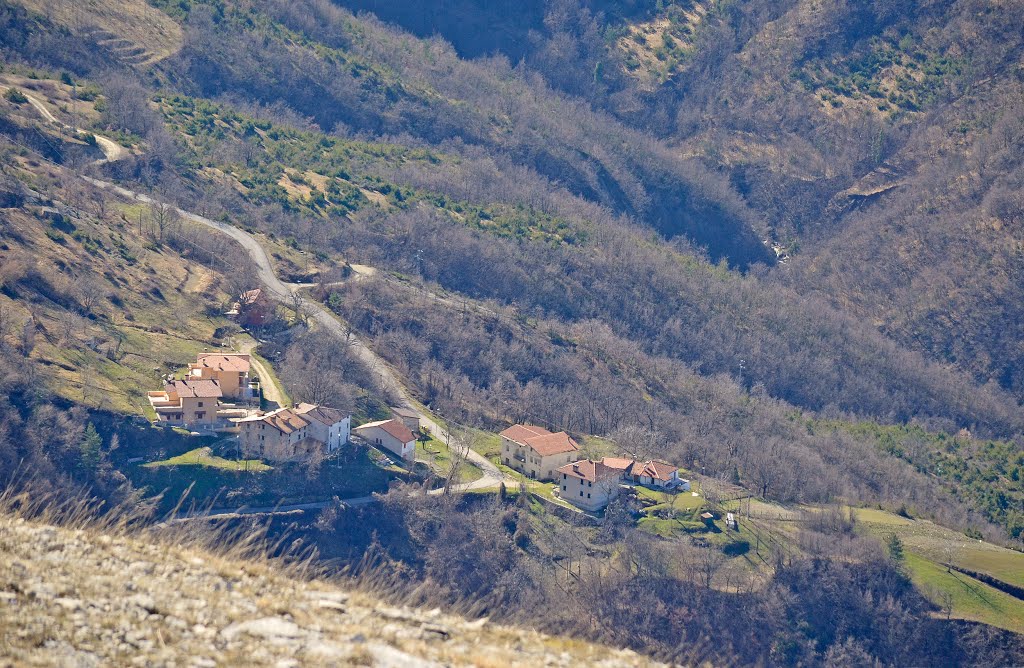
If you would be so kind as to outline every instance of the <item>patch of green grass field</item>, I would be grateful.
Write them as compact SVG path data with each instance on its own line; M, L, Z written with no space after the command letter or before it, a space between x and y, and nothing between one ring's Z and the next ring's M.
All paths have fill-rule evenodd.
M977 621L1024 634L1024 602L968 576L955 572L949 572L942 566L913 553L906 553L906 564L911 578L915 584L932 602L941 607L948 603L953 617Z
M1024 554L975 539L969 538L962 533L922 519L911 519L876 509L856 509L855 514L862 530L884 540L893 532L900 537L908 551L938 564L948 562L963 568L987 574L1006 582L1019 586L1024 586Z
M272 467L259 460L229 460L213 455L210 447L200 447L180 455L160 461L148 463L144 467L151 468L169 466L199 466L216 468L231 471L246 471L255 472L272 470Z
M703 506L706 500L701 496L693 496L693 492L700 494L698 483L692 483L693 487L692 491L681 491L677 493L660 491L639 486L635 487L638 497L653 500L656 504L647 508L649 512L665 509L672 509L682 513L691 512Z
M416 458L425 461L437 475L446 476L450 470L452 459L450 450L446 444L432 437L427 442L417 441L416 446ZM476 466L465 460L460 463L456 483L470 482L481 477L482 473Z

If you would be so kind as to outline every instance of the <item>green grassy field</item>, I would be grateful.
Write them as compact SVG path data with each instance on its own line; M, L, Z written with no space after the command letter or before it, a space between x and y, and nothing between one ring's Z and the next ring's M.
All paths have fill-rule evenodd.
M977 621L1024 634L1024 602L968 576L952 571L912 552L907 552L906 563L910 577L922 593L940 608L948 606L952 617Z
M245 470L245 464L212 455L207 448L197 448L164 460L126 468L125 472L136 487L144 488L149 495L164 493L159 508L165 512L171 510L185 492L190 489L186 505L224 507L284 505L328 500L335 496L343 499L360 497L387 490L390 479L399 473L382 469L372 462L366 449L356 448L345 450L324 462L317 470L311 471L302 464L281 464L272 468L258 462Z
M876 509L855 509L859 530L883 540L896 533L904 544L909 575L925 596L941 608L949 603L952 617L978 621L1018 632L1024 632L1024 602L966 575L949 571L941 564L948 563L973 571L979 572L1018 586L1024 585L1024 554L974 539L926 520L911 519Z
M247 471L256 472L272 470L272 467L259 460L229 460L213 455L210 446L195 449L180 455L163 460L146 464L145 468L150 468L166 466L198 466L209 467L231 471Z
M429 462L430 469L440 476L446 476L450 470L452 458L450 450L446 444L432 437L427 442L417 441L416 446L416 459ZM481 477L482 473L476 466L467 461L462 461L459 467L456 482L460 483L473 481Z
M688 533L698 533L706 530L704 523L700 519L697 512L706 504L703 496L694 496L693 492L699 493L699 484L693 483L692 491L670 493L639 486L635 488L639 500L655 503L641 508L646 515L638 520L637 526L643 530L665 538L677 538Z
M648 511L664 509L671 509L682 512L689 512L701 507L705 504L705 500L700 494L700 488L699 483L693 482L691 491L674 493L655 490L640 486L635 487L638 497L654 500L656 505L648 507ZM699 496L694 496L695 492Z

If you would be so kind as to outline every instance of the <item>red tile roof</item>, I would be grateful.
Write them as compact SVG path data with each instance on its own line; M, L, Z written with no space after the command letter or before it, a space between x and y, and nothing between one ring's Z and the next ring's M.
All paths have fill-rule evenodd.
M526 439L526 445L542 457L569 452L574 452L579 450L579 445L570 437L564 432L557 432L559 433L536 436Z
M611 478L616 478L621 475L621 471L612 468L599 461L587 460L583 460L560 467L557 471L570 477L580 479L591 482Z
M293 409L293 411L307 419L312 419L328 426L332 426L344 420L346 416L341 411L331 408L306 403L302 403Z
M544 428L539 426L518 424L510 427L499 433L499 435L526 446L526 440L532 437L551 434L551 432Z
M180 398L220 398L222 393L219 383L215 380L176 380L166 385L165 390L169 393L175 393Z
M605 466L624 472L628 470L636 464L635 460L627 458L620 458L606 457L601 460Z
M643 463L637 462L631 470L631 475L638 476L647 476L659 480L667 481L671 480L671 474L679 470L675 467L667 463L655 460L651 460Z
M241 293L240 298L240 302L244 305L250 305L261 299L262 295L262 290L258 288Z
M299 430L311 424L302 417L294 413L289 409L282 409L264 416L262 421L285 434L289 434Z
M366 423L356 428L356 431L372 428L380 428L403 443L407 443L415 440L415 434L399 421L394 419L389 420Z
M533 425L514 425L499 433L500 435L523 446L529 447L542 457L568 452L573 452L579 450L578 444L564 432L552 433L545 428Z
M219 371L227 371L248 372L250 368L250 359L248 354L200 353L197 358L197 367L207 368Z

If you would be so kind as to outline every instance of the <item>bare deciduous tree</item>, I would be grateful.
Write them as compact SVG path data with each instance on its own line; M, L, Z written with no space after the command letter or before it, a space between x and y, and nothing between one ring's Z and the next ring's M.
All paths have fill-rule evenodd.
M149 211L152 222L157 231L158 241L163 242L166 235L175 231L180 223L180 214L177 207L166 202L154 200L150 205Z
M312 316L311 311L302 295L297 291L290 293L289 300L289 306L293 312L297 322L304 326L308 326Z
M450 428L446 433L445 438L449 453L449 462L445 473L444 492L445 496L450 493L452 486L458 482L461 468L468 458L468 452L470 448L470 436L465 430Z

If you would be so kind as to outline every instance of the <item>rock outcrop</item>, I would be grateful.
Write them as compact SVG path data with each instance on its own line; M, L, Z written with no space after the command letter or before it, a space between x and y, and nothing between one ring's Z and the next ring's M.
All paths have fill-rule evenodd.
M634 653L492 624L484 620L469 621L439 612L391 606L358 591L344 591L334 584L291 577L272 562L246 561L119 532L63 528L0 515L0 666L42 665L211 666L228 665L265 666L349 665L402 666L476 665L487 666L639 666L652 664Z

